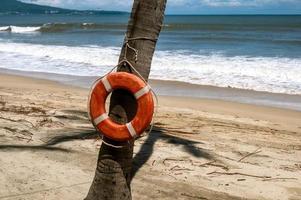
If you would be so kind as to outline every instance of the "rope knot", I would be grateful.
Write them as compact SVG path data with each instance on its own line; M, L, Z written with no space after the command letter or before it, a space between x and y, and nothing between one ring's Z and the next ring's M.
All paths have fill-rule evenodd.
M150 41L157 42L157 39L145 37L138 37L130 38L126 37L125 40L125 46L126 44L124 55L124 60L128 61L127 58L127 50L129 49L133 51L134 53L134 60L136 64L138 60L138 52L139 54L138 50L133 47L129 44L130 41L137 40L148 40Z

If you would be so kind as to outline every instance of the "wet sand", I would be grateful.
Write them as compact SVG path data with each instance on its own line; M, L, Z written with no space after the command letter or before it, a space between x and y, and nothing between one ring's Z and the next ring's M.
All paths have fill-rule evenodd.
M301 112L292 110L202 98L159 96L159 110L154 129L150 135L139 139L135 143L134 166L132 187L133 199L282 199L289 199L294 200L301 199ZM94 175L98 151L101 141L88 119L86 111L87 89L61 84L56 82L12 75L0 74L0 199L83 199L87 193Z

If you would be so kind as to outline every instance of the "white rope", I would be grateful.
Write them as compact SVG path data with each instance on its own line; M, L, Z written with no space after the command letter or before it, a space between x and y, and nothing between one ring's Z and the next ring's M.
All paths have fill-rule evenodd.
M114 145L105 141L102 135L102 143L108 146L119 149L123 148L129 144L129 143L129 141L127 142L128 144L126 145L118 145L120 146Z

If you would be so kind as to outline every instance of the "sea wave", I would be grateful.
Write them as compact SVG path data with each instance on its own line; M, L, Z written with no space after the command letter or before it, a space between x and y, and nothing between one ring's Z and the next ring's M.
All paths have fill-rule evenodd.
M236 30L245 31L253 31L251 30L260 31L288 31L299 30L301 29L301 25L296 23L297 24L259 24L261 23L255 24L248 24L248 26L247 27L245 23L228 23L230 24L222 23L211 23L213 24L205 23L190 23L184 22L186 23L174 23L166 24L162 27L167 30L190 30L188 31L194 30L219 31L238 31Z
M28 27L12 26L2 26L1 28L0 26L0 31L5 31L15 33L32 33L40 30L40 27L32 27L26 26Z
M163 29L167 31L198 31L196 30L203 31L214 31L212 32L221 31L242 31L242 32L255 30L258 31L281 31L279 32L286 31L301 31L301 25L295 24L275 25L253 24L248 25L250 26L245 26L245 24L226 24L220 23L222 24L192 23L170 23L163 25ZM12 25L8 26L0 27L0 31L6 31L10 26L12 29L21 30L17 33L24 32L29 32L28 30L34 31L47 32L59 32L71 30L80 30L111 29L125 29L127 25L123 23L110 24L104 23L90 23L86 22L84 23L47 23L37 27L28 27L16 26Z
M280 44L287 45L300 46L301 42L301 38L297 31L293 31L288 35L281 32L281 29L277 30L280 32L263 33L262 31L256 31L245 33L242 28L236 29L240 31L235 31L229 30L235 27L231 27L228 30L228 32L222 31L215 31L215 25L211 25L189 24L183 24L184 29L188 31L196 31L195 28L202 27L203 31L199 34L185 34L184 38L190 41L197 42L209 41L220 42L268 42L272 44ZM126 29L126 24L122 24L89 23L47 23L40 26L29 26L25 27L21 26L12 26L14 25L0 27L0 32L7 32L21 34L54 33L73 31L85 33L84 31L107 31L118 30L122 32ZM178 37L183 37L183 31L175 31L182 27L182 24L166 24L164 26L167 32L173 30L172 35ZM228 26L227 24L222 26ZM219 25L219 27L223 25Z
M0 31L4 32L3 31L15 33L27 33L42 32L40 33L46 32L44 33L51 32L61 32L75 30L91 30L104 29L102 30L111 29L125 29L127 25L123 24L105 24L85 23L47 23L40 26L33 27L13 26L14 25L0 27Z
M51 23L47 24L44 24L40 29L41 32L57 32L73 30L101 30L116 29L120 29L124 30L126 28L126 24L106 24L88 23Z
M154 79L180 81L195 84L219 86L220 87L230 87L278 93L301 94L301 58L261 57L234 56L232 57L226 56L222 53L213 53L209 55L202 52L197 52L179 51L156 51L152 65L151 78ZM103 75L109 71L117 62L120 48L116 47L88 46L68 46L46 45L22 43L0 42L0 67L9 69L44 72L82 76L88 76Z

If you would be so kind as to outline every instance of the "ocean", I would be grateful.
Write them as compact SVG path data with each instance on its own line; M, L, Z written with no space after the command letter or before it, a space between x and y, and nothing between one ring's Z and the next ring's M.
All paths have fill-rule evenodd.
M301 95L301 16L237 16L166 16L164 26L160 36L154 57L150 77L150 79L175 81L202 85L243 89L285 94ZM125 14L108 14L104 15L0 15L0 68L14 70L51 73L78 76L102 76L117 64L118 58L126 29L129 15Z

